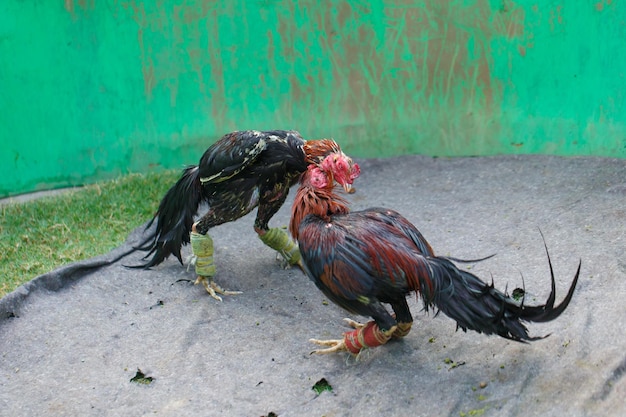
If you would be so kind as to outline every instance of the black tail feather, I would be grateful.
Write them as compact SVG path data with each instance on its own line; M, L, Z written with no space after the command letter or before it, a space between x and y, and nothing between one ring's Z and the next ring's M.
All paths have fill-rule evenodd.
M489 255L481 258L475 259L462 259L453 257L445 256L439 256L439 258L447 259L454 262L461 263L476 263L484 261L496 256L495 252L494 254Z
M524 313L532 318L525 319L534 322L547 322L555 319L562 314L569 304L571 300L579 278L581 265L581 261L579 261L578 267L573 281L564 300L554 308L554 304L556 299L556 287L553 268L547 246L544 239L544 246L548 260L551 278L551 292L544 306L535 306L527 307L522 305Z
M152 256L145 264L128 266L132 268L149 268L157 265L173 254L182 265L181 247L190 242L190 232L199 206L203 199L202 188L199 178L199 171L197 166L190 166L185 169L180 179L170 188L161 201L157 212L147 225L145 231L149 230L155 222L156 226L144 240L135 247L135 249L149 252L141 259L146 260Z
M518 303L506 294L496 289L493 284L487 284L474 275L458 268L449 259L437 257L429 258L428 261L431 268L431 280L435 287L435 291L430 294L421 293L427 306L434 306L457 322L457 327L465 331L468 329L487 334L495 334L514 341L525 342L541 339L548 336L531 337L525 324L529 322L545 322L553 320L560 316L567 307L572 298L580 274L581 262L567 294L563 301L555 307L556 291L556 285L550 257L546 245L551 278L551 292L545 304L536 306L527 306L522 302Z

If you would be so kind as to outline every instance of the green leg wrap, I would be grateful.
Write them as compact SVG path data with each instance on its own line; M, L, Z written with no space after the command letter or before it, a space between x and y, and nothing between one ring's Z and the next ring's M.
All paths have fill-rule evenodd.
M196 232L191 232L190 237L192 250L194 255L191 264L195 265L197 275L207 277L215 276L216 270L213 259L213 251L214 251L212 238L208 235L203 235Z
M268 246L280 253L287 262L292 265L300 262L301 256L297 244L292 240L284 229L280 228L271 228L264 234L258 237Z

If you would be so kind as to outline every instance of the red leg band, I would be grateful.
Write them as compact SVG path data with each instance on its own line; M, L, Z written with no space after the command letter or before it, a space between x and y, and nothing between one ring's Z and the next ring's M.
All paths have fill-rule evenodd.
M344 342L348 351L353 354L358 354L364 347L376 347L384 344L392 337L382 332L374 321L369 321L364 327L348 332L344 332Z

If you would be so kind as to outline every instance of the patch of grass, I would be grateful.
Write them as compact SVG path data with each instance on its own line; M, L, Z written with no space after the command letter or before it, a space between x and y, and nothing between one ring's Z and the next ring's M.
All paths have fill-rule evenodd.
M87 186L81 189L55 196L22 203L12 203L0 206L0 297L35 277L63 265L106 253L122 244L133 229L150 219L158 207L159 201L167 190L178 178L181 173L177 170L142 175L133 174L114 180Z

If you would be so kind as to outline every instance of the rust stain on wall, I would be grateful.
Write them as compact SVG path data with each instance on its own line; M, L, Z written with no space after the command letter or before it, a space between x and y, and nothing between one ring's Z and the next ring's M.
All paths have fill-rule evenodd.
M90 10L95 8L95 0L64 0L64 7L69 13L74 14L77 4L80 9L85 11Z
M113 10L123 10L137 26L137 41L144 93L150 103L156 95L169 97L170 105L176 106L182 82L193 83L211 106L213 120L226 120L229 110L227 93L233 88L243 94L242 99L258 102L275 99L283 120L295 120L302 108L331 118L340 110L347 123L360 124L375 119L408 120L412 117L426 117L427 110L465 109L468 115L476 108L488 113L499 109L504 87L492 76L494 43L501 39L518 40L517 51L523 57L533 45L532 33L525 33L524 11L511 0L503 0L495 10L490 0L461 2L430 0L400 0L363 3L340 1L324 3L314 0L260 4L240 2L232 3L207 0L167 1L115 0ZM94 8L95 0L65 0L65 8L72 14L76 8ZM251 21L271 19L262 32L246 33ZM549 16L551 24L563 25L562 6L556 5ZM233 73L240 74L250 85L250 90L233 85ZM236 30L237 42L230 41L228 30ZM257 50L251 50L246 37L253 37Z
M613 1L611 0L601 0L601 1L596 2L594 6L596 11L600 12L605 10L605 6L611 6L613 5Z
M331 102L343 110L354 123L382 116L400 119L408 113L417 114L426 107L465 106L470 110L474 105L486 109L497 108L501 100L503 87L492 77L492 42L500 38L522 40L524 32L524 12L511 1L503 1L501 9L494 11L488 0L480 0L463 7L456 2L396 0L383 2L383 16L372 8L372 4L358 4L346 2L333 3L332 7L317 7L309 1L292 3L292 12L279 19L277 33L280 37L282 55L297 60L294 51L294 33L306 44L314 42L320 47L331 68L331 76L326 81L332 83L333 98ZM305 99L321 85L315 72L307 75L295 74L290 77L292 99L297 102ZM294 24L293 15L305 15L309 30L305 33ZM527 43L517 48L523 56L532 44Z
M152 50L150 46L146 47L144 40L144 30L140 28L137 33L137 39L138 43L141 53L141 66L142 74L144 82L144 93L149 101L152 97L152 91L155 84L154 65L151 58Z
M212 24L208 25L207 45L202 49L207 56L212 80L211 101L211 114L214 120L222 120L226 119L226 109L223 103L226 101L226 89L224 75L224 64L220 56L219 52L221 48L221 38L219 28L217 23L220 12L215 8L209 8L207 11L208 17Z
M210 1L175 4L163 0L149 1L132 1L116 1L115 6L128 12L137 25L137 40L140 53L141 69L144 82L144 93L148 101L152 101L154 93L157 88L162 88L169 92L170 106L176 106L180 87L179 77L191 70L197 75L200 92L206 92L206 85L202 70L205 63L204 53L205 48L200 43L201 35L206 29L201 23L208 15L215 2Z
M128 2L120 2L119 5L124 9L132 12L132 18L138 26L137 35L137 40L140 51L141 70L144 82L144 93L149 101L152 97L152 93L155 83L154 63L152 59L152 49L150 44L146 42L145 37L146 29L149 28L148 21L143 3L138 3L134 1L130 1Z
M394 51L394 66L409 68L410 60L418 69L416 86L423 95L442 97L445 103L451 104L455 94L468 100L478 100L480 105L488 108L500 100L501 88L491 75L492 61L492 42L499 38L511 39L521 37L524 26L522 12L511 3L503 3L501 9L493 11L488 1L477 1L466 7L458 7L458 3L431 1L426 2L427 7L410 7L411 2L407 1L404 7L394 7L387 10L388 15L395 23L388 26L392 36L388 36L387 47ZM403 42L401 50L397 42ZM416 74L408 74L413 78Z
M564 30L563 25L564 21L562 12L564 7L561 5L557 5L550 10L549 24L551 32L554 32L558 30Z
M149 38L153 34L155 29L160 30L165 26L165 22L159 22L158 18L164 16L157 16L157 19L153 19L154 16L147 14L143 2L133 1L119 1L115 0L111 9L116 17L118 18L116 11L120 7L124 10L131 12L132 18L136 23L138 27L137 32L137 41L140 51L141 70L144 83L144 92L148 100L152 100L152 91L160 80L160 73L155 71L154 56L154 50L151 42ZM95 0L64 0L65 9L74 16L77 7L84 11L93 10L95 7ZM156 1L156 11L162 5L163 1Z

